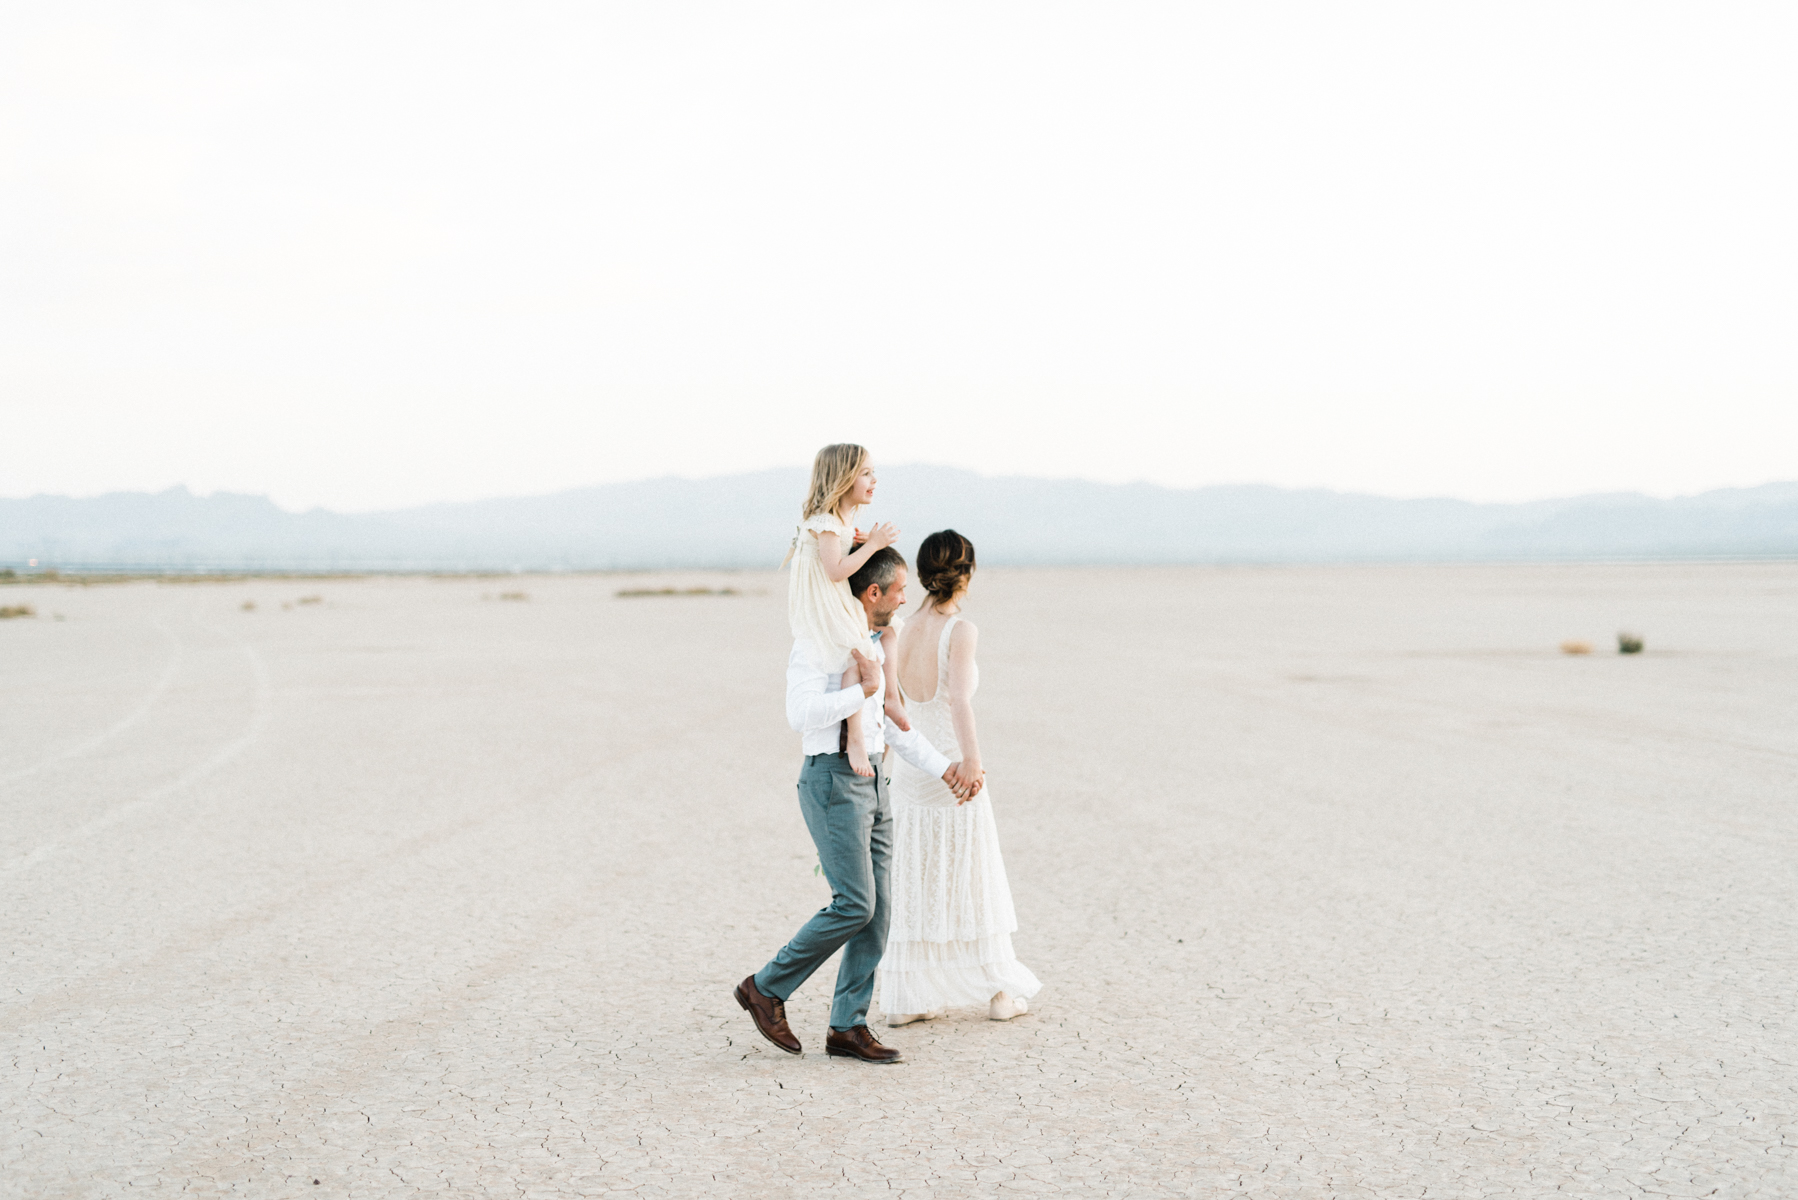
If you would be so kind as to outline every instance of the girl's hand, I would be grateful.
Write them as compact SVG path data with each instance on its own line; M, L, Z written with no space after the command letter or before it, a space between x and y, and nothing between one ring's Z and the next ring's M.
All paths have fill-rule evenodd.
M852 545L859 546L867 540L868 535L858 528L853 530L852 541Z
M877 549L888 547L896 543L900 535L899 527L889 522L876 524L867 536L867 542Z

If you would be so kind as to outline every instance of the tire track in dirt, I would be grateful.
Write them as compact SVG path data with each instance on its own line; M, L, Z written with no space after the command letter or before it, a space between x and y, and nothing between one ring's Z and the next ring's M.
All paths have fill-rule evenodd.
M249 721L241 734L171 781L143 793L135 799L116 806L85 824L0 865L0 877L10 876L35 867L70 845L94 836L177 794L214 773L239 756L259 739L269 719L272 689L266 664L261 655L249 642L240 643L255 682Z
M152 711L172 684L184 659L185 647L160 618L151 624L171 646L170 657L161 675L135 707L125 716L99 734L81 743L50 755L31 765L0 775L0 785L8 785L74 758L85 756L136 725Z

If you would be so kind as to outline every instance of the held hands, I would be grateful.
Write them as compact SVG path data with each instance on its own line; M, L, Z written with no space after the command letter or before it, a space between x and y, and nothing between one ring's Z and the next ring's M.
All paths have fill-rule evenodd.
M958 799L958 806L976 797L984 785L984 772L978 764L952 763L941 778Z

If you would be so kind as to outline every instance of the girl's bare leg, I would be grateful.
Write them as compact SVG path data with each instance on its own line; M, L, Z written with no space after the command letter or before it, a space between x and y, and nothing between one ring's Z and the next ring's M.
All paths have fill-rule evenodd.
M858 709L846 721L846 736L845 751L853 771L859 776L872 777L874 773L867 753L863 729L862 709ZM842 678L842 687L860 687L860 673L853 663Z
M898 649L898 631L890 626L882 633L881 644L884 656L883 671L885 679L884 708L886 716L902 731L910 732L910 727L897 677Z

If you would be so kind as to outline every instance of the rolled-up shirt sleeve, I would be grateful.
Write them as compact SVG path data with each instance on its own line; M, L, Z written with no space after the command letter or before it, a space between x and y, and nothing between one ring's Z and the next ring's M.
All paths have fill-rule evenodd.
M886 745L900 754L908 763L933 777L940 778L951 764L950 760L938 750L917 730L901 731L892 721L883 715L883 734Z
M848 718L863 706L865 698L860 685L840 689L832 686L836 681L830 676L811 665L796 646L788 665L786 711L790 727L801 733L831 725Z

